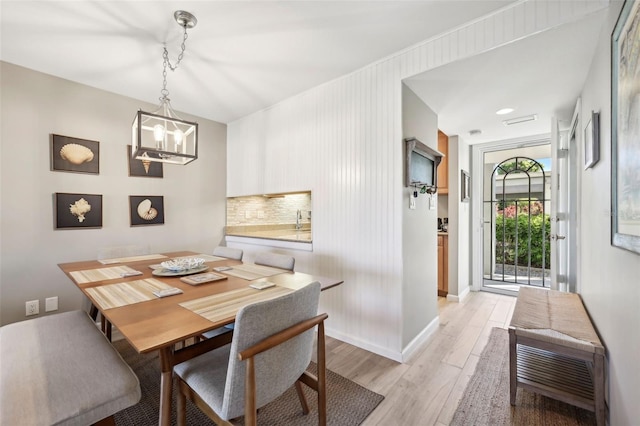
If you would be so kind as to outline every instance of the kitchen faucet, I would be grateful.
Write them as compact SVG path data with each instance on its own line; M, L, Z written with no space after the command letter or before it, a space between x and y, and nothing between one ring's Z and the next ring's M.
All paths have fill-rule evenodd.
M302 226L301 221L302 217L301 214L301 210L297 210L296 217L296 230L300 230Z

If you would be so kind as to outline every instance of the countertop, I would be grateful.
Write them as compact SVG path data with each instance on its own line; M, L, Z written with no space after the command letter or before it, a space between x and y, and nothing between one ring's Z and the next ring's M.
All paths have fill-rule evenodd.
M298 230L294 227L283 227L275 226L279 229L268 229L270 226L258 226L254 227L250 226L246 226L242 227L227 227L226 235L231 236L248 237L253 238L270 239L286 241L312 243L312 233L310 228L304 227Z

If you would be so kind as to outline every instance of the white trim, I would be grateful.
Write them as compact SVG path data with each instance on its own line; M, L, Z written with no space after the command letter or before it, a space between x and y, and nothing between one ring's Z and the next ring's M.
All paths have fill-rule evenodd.
M417 351L423 347L424 343L428 341L433 335L437 330L439 326L439 316L436 316L402 351L402 362L409 360Z
M448 294L446 298L447 298L447 301L454 302L462 302L469 296L470 292L470 288L468 285L462 292L462 293L458 295Z
M386 348L371 344L370 342L355 338L351 335L342 333L334 329L325 328L325 335L334 338L357 347L398 362L402 362L402 354L399 352L392 351Z
M472 193L477 194L484 194L483 187L484 180L482 176L484 172L483 161L483 157L485 153L522 147L546 144L550 143L550 134L541 134L524 137L492 142L471 145L472 177ZM481 236L481 232L483 227L483 197L472 197L471 227L470 232L472 252L471 263L471 290L476 291L480 291L483 286L483 265L482 261L483 243Z

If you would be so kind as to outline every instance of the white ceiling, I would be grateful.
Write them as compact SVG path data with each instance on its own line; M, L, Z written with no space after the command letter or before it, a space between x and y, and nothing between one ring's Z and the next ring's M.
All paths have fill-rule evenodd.
M521 138L528 136L549 133L552 115L562 120L567 128L584 83L595 51L598 38L603 26L606 11L601 11L582 20L543 32L477 56L443 66L406 80L406 84L438 114L438 125L443 132L450 135L460 135L470 144ZM503 125L503 120L516 118L536 114L538 120L509 126ZM496 115L496 111L507 107L515 108L512 113L505 115ZM469 132L476 129L482 131L479 136L471 136Z
M173 20L173 11L180 9L193 13L198 19L197 27L189 31L184 60L176 72L169 71L168 86L173 107L177 110L225 123L267 107L298 93L356 70L380 59L507 5L514 0L316 1L53 1L1 0L0 5L0 56L1 60L151 103L158 103L162 86L162 47L165 42L173 63L179 51L183 29ZM494 110L507 104L518 108L511 116L536 112L547 133L549 111L571 109L586 75L603 18L594 16L588 21L542 34L480 56L445 66L418 77L407 83L439 114L441 127L446 133L463 135L473 128L483 129L483 137L490 137Z
M172 61L178 56L183 29L173 19L173 11L181 9L193 13L198 20L197 26L189 31L184 60L175 73L169 71L168 88L174 109L225 123L274 104L286 98L355 70L400 50L508 4L513 0L481 1L122 1L13 1L1 0L1 60L60 77L156 104L162 87L162 46L166 42Z

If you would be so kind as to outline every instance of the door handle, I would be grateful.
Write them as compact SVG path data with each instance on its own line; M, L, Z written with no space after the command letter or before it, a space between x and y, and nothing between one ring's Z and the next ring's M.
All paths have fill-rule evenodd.
M554 241L557 240L562 240L566 239L566 236L564 236L552 234L551 236L550 234L550 239Z

